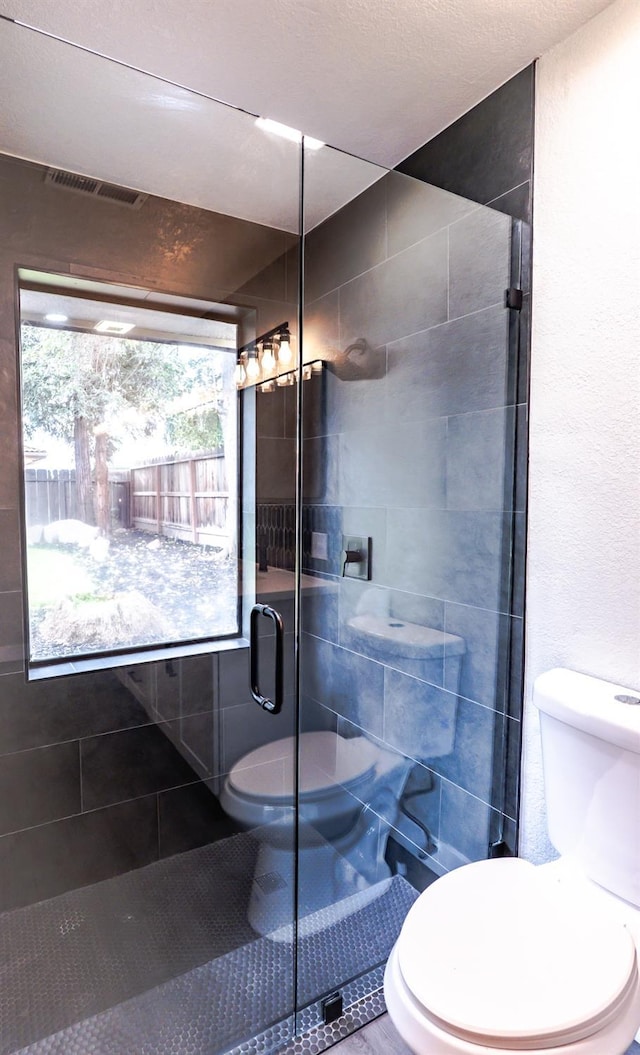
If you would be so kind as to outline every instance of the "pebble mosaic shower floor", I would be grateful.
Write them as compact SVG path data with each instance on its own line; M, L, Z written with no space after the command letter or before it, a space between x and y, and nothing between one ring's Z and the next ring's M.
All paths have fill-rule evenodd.
M251 1039L259 1035L261 1055L281 1049L292 1035L293 964L290 945L257 936L245 919L258 844L244 833L82 889L0 916L0 947L5 950L0 991L0 1020L3 1024L0 1055L180 1055L213 1055L229 1051L258 1052ZM311 1006L299 1016L298 1031L312 1029L318 1025L318 998L345 982L345 1004L357 1004L382 981L371 974L364 987L356 980L383 961L417 893L401 877L395 877L378 898L341 920L332 919L331 908L323 910L322 928L298 942L298 1004Z

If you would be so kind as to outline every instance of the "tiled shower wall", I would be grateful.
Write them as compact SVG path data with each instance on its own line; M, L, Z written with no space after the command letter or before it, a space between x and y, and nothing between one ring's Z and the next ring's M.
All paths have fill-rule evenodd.
M533 110L534 97L534 68L533 64L511 79L397 166L398 171L481 204L486 204L506 214L530 223L532 218Z
M92 883L228 834L230 825L209 793L219 775L245 748L238 731L245 728L249 693L246 649L214 656L195 656L78 674L69 663L62 676L29 683L25 680L20 529L19 429L18 425L15 267L20 266L156 289L188 297L226 300L247 306L246 326L268 328L286 312L287 250L297 239L280 231L150 196L138 212L99 199L78 197L45 184L43 167L4 157L0 159L0 411L3 456L0 469L0 911ZM252 288L246 277L270 259L275 279ZM258 713L252 724L252 735L267 736ZM276 288L280 303L269 297Z
M491 173L492 188L486 192L476 166L476 202L503 180L497 209L482 208L397 173L388 174L306 238L305 333L307 356L327 359L322 386L305 426L306 503L305 530L327 535L328 560L305 559L306 570L328 578L326 592L303 602L303 727L334 727L348 736L363 732L410 760L405 803L420 825L392 801L376 807L381 831L420 858L427 845L423 824L437 843L446 846L449 863L487 857L490 843L501 843L496 852L515 852L520 732L526 441L528 268L520 269L520 228L504 213L528 211L530 171L500 171L487 142L487 111L502 113L502 127L513 132L505 111L518 121L517 135L531 145L531 69L466 116L463 143L475 121L477 156ZM465 639L457 700L452 693L458 659L447 652L426 672L354 634L350 619L359 612L386 610L394 619L432 627ZM341 532L372 538L372 581L360 582L340 576ZM374 352L370 362L384 362L384 376L342 380L340 362L346 348L363 337ZM456 707L455 745L445 754L436 753L437 726ZM505 308L504 290L516 282L526 290L524 313ZM453 163L456 145L439 151ZM526 168L526 151L519 150L518 163ZM529 252L524 228L524 257Z

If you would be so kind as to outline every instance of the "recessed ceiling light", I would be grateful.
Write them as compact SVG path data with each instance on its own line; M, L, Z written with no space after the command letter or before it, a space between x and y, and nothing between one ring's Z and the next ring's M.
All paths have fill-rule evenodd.
M274 120L266 118L257 118L255 124L262 129L280 136L294 142L300 143L303 138L303 134L298 130ZM309 149L313 150L317 150L326 145L323 142L305 135L304 138L304 146Z
M44 316L44 320L49 322L56 323L63 323L68 321L68 316L61 313L49 313Z
M96 332L117 335L123 335L131 331L135 326L135 324L128 324L106 320L102 320L93 327Z

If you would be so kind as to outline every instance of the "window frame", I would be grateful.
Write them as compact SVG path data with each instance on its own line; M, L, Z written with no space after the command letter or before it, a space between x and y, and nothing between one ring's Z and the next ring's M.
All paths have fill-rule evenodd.
M28 540L23 413L23 376L21 291L33 287L33 274L49 279L68 280L71 276L63 271L15 264L15 305L17 409L17 436L19 447L19 520L21 543L21 574L23 594L24 654L25 680L32 681L96 670L113 669L127 665L175 659L202 654L212 654L250 647L245 630L244 577L242 565L244 487L242 450L243 420L241 394L236 392L235 450L236 520L236 631L224 634L213 634L91 651L83 651L58 657L31 658L31 627L27 557ZM45 292L73 295L82 300L102 300L107 308L127 300L123 297L108 297L82 287L91 286L125 288L122 283L109 278L103 271L98 278L86 278L73 273L78 285L56 287L54 282L42 285ZM189 304L194 298L139 286L127 285L126 289L173 298L171 304L133 300L128 303L143 310L161 310L172 316L195 317L203 316L202 301L197 300L198 310L189 312ZM164 340L158 337L132 338L170 344L197 344L197 340L182 343L177 332L173 337L168 334ZM237 344L242 315L219 320L235 326ZM75 332L83 328L65 325L63 329ZM229 347L229 354L233 354L235 363L236 348ZM246 312L247 308L238 308L238 312Z

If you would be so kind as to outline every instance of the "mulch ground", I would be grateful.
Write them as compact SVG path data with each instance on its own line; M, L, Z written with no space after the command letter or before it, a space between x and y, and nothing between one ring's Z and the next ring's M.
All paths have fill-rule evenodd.
M111 539L108 553L103 561L96 561L87 549L76 547L55 547L68 554L84 569L94 585L91 594L104 599L135 590L159 610L176 633L175 641L233 633L236 629L237 599L237 574L235 560L227 559L214 549L141 532L120 530ZM32 615L32 658L51 657L51 645L38 641L38 628L46 613L42 609ZM69 642L68 646L57 642L55 649L56 656L78 654L78 642ZM150 545L157 538L161 545Z

